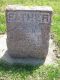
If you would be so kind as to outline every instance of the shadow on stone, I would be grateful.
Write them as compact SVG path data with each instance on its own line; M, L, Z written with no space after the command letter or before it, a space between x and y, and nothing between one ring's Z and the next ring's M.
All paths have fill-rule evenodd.
M44 61L45 60L42 61L38 59L14 59L9 56L7 52L9 51L6 51L0 60L0 66L1 68L0 69L3 71L11 71L11 73L18 73L22 74L20 73L24 74L25 77L24 71L25 73L26 71L26 76L33 73L33 71L37 69L42 65L43 65ZM18 63L19 63L19 64L18 65Z
M8 50L7 51L6 50L4 54L1 58L1 60L3 60L7 62L8 63L14 65L12 64L17 64L20 65L18 64L22 65L20 64L27 65L32 65L32 66L36 65L40 65L44 64L45 60L45 59L32 58L14 58L9 55Z
M14 64L10 65L9 63L2 61L0 61L0 68L3 72L10 71L10 73L14 74L15 73L16 74L17 73L21 74L21 76L25 75L23 76L28 76L28 75L33 73L33 71L34 71L40 67L40 65L35 65L35 66L28 64L29 65L18 64Z

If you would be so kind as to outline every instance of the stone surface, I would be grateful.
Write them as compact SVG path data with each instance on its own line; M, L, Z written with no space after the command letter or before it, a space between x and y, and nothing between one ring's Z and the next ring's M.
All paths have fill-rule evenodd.
M53 50L56 49L55 43L54 43L52 39L49 39L49 44L48 55L47 55L45 60L38 59L34 58L36 59L32 58L24 58L26 59L22 58L24 59L20 58L16 59L17 58L12 58L7 52L7 42L6 44L7 35L6 34L1 36L0 34L0 60L6 61L7 62L11 64L17 63L22 64L20 63L27 64L31 64L35 65L40 64L46 64L44 65L50 64L48 65L52 64L56 64L56 58L55 54ZM2 46L2 44L3 44L3 45Z
M15 58L37 58L41 59L46 58L47 54L48 54L49 40L49 34L50 30L51 20L52 9L49 7L37 7L39 6L34 7L30 7L30 8L26 6L27 7L23 6L17 6L17 5L15 6L11 5L7 7L6 12L6 16L7 32L7 42L8 52L10 55L11 56Z

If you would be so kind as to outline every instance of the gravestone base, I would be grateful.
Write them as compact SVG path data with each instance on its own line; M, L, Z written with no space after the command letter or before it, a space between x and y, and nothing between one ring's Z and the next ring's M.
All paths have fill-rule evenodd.
M8 63L15 64L28 64L33 65L44 64L46 58L42 59L38 58L40 59L36 58L16 58L13 56L11 57L8 52L7 54L10 58L12 62L9 61Z
M8 62L10 64L15 64L13 63L20 64L30 64L34 65L41 64L55 64L56 57L54 52L52 51L56 49L56 46L52 39L49 39L49 46L48 53L45 59L41 59L31 58L17 58L19 59L11 57L8 52L6 41L6 39L7 35L2 35L4 36L0 37L0 60L2 60ZM3 44L3 45L2 46L2 44Z
M24 57L23 55L25 54L19 53L17 52L19 51L8 51L10 50L7 51L9 55L13 58L17 59L22 58L30 58L41 59L45 59L47 55L47 53L45 54L39 53L41 54L37 55L35 54L37 53L33 54L28 53L31 55L26 55L26 52ZM22 54L22 55L21 56L21 54Z

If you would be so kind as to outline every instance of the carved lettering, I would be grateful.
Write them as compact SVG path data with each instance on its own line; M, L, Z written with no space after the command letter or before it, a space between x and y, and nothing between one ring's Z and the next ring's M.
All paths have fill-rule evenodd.
M22 13L18 12L8 12L8 22L23 22L21 21L26 22L27 22L31 23L33 20L33 23L39 22L40 23L49 23L50 21L50 15L47 13L38 13L32 12L34 13L26 12L24 13L20 12Z

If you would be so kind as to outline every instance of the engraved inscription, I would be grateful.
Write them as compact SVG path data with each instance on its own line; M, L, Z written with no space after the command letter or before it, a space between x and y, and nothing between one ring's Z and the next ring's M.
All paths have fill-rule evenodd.
M42 22L48 22L48 15L43 15L42 20Z
M15 12L8 12L7 17L8 15L8 22L16 22L16 16Z
M50 23L50 14L48 13L41 13L43 12L39 13L40 12L37 13L33 12L29 13L31 12L25 12L19 11L21 12L10 12L6 13L8 14L8 22L23 22L21 21L25 22L29 22L29 23L33 21L34 23L38 22L39 23Z

